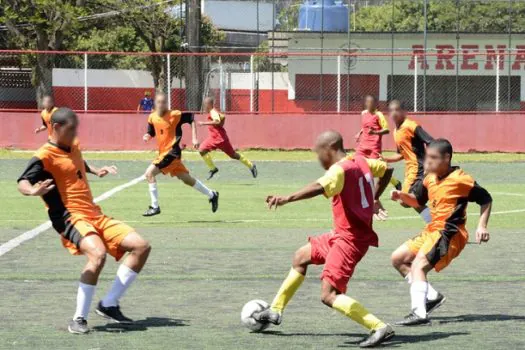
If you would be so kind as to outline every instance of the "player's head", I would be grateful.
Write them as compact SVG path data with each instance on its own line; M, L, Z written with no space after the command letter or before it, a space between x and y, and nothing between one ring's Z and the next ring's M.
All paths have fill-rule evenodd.
M166 94L162 93L156 93L155 95L154 106L159 115L163 115L168 109L168 103Z
M206 97L203 102L205 112L207 113L211 111L214 107L214 98L212 97Z
M378 101L376 97L376 96L369 94L364 97L364 105L365 109L371 112L375 111L377 108Z
M335 131L330 130L322 133L318 136L315 145L314 149L317 154L320 163L324 169L328 169L335 163L340 159L336 156L341 153L345 153L343 143L343 139L341 134Z
M441 138L432 141L426 148L425 167L426 172L434 173L439 174L445 174L450 167L453 153L453 148L451 144L448 140Z
M151 92L149 91L145 91L144 96L148 98L151 96Z
M406 117L406 109L404 104L401 100L393 99L389 104L388 108L390 117L391 117L396 124L399 124L403 122Z
M45 109L50 109L54 107L54 100L52 96L50 95L44 95L42 98L42 107Z
M70 109L65 107L61 107L54 112L51 117L51 123L53 131L52 136L59 144L67 146L71 146L73 142L77 135L79 121L77 116L75 112Z

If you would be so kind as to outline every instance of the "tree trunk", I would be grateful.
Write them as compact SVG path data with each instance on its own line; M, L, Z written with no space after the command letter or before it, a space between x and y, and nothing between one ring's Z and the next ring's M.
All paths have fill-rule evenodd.
M203 91L203 84L201 56L186 56L186 67L185 81L186 89L186 109L196 111L200 110ZM197 53L200 52L201 42L200 32L201 26L201 15L200 0L187 0L186 21L186 29L189 51Z
M52 83L52 72L54 65L54 54L36 54L36 64L32 75L33 85L36 89L36 98L38 107L41 108L41 104L42 98L46 95L53 95ZM48 50L49 41L46 33L37 29L36 31L37 37L37 50Z

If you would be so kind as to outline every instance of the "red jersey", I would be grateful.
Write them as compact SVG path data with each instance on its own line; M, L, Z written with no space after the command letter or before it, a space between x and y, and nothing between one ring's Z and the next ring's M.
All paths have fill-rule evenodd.
M219 112L214 108L208 113L207 119L209 121L220 121L220 124L216 125L208 125L209 134L210 138L211 138L217 141L223 141L228 140L228 136L224 127L225 119L225 115Z
M329 198L332 197L332 208L334 224L334 231L339 234L349 237L353 240L360 241L371 246L378 246L378 238L372 227L374 197L373 192L374 183L372 174L365 158L361 157L356 157L352 159L346 158L333 165L318 181L323 187L325 192L325 196Z
M360 152L368 151L368 153L377 154L381 154L382 150L382 135L370 135L369 132L370 129L376 131L387 130L389 129L388 124L385 117L381 112L377 110L373 113L371 113L367 110L364 110L361 114L361 124L362 134L361 132L359 143L356 151L362 153Z

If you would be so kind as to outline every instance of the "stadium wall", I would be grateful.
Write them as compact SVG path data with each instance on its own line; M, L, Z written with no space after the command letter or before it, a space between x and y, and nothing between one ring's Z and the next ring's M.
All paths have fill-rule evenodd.
M355 133L359 130L360 116L357 114L327 114L309 115L240 114L227 116L226 128L235 147L242 148L287 149L307 149L311 147L317 134L326 129L333 129L342 132L345 138L347 147L352 147ZM414 117L435 137L445 137L451 140L456 150L462 152L472 151L495 152L525 152L525 139L517 135L517 130L525 130L525 117L517 113L467 113L454 115L432 114ZM155 140L145 145L141 139L146 129L146 114L114 114L80 113L81 125L80 138L83 148L89 150L155 150ZM42 123L38 113L0 111L0 148L37 149L46 139L45 132L35 136L33 130ZM394 147L391 134L384 137L385 149L393 151ZM186 131L183 144L191 144L189 127L185 125ZM199 128L201 141L207 134L207 129L203 127ZM204 116L197 116L202 120Z

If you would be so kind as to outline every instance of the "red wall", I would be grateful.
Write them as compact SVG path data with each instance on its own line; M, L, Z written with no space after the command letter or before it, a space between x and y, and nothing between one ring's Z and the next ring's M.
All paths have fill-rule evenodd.
M226 128L235 147L242 148L278 148L282 149L311 148L317 134L326 129L334 129L343 133L347 147L352 147L354 134L358 131L360 118L358 114L283 115L267 114L253 115L244 114L240 115L228 115ZM518 136L519 131L525 130L525 116L517 114L494 113L480 114L470 114L448 115L436 114L414 117L435 137L445 137L450 139L456 150L464 152L472 150L483 151L525 152L525 138ZM83 148L93 150L143 150L155 148L155 141L145 145L142 140L147 118L145 114L112 114L80 113L81 126L80 137ZM41 124L39 113L15 112L0 112L0 148L10 147L28 149L37 149L46 139L45 132L35 136L33 130ZM392 135L384 136L385 149L393 149ZM201 141L207 134L206 128L202 126L199 130ZM183 142L189 143L189 127L185 126L186 136Z

